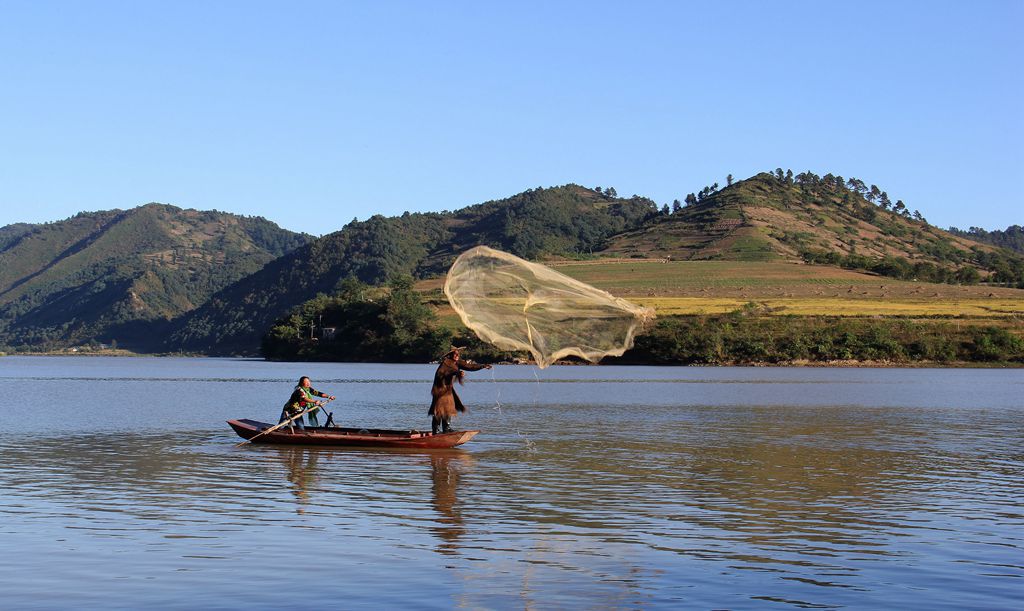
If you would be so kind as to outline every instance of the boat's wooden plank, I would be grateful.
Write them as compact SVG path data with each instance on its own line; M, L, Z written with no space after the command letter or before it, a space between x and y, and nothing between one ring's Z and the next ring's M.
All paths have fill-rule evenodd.
M479 431L459 431L437 434L419 432L415 430L405 431L378 429L332 428L317 427L304 430L296 429L292 431L281 429L260 436L255 443L272 443L318 445L427 449L451 448L466 442L476 435ZM243 419L227 421L239 436L249 440L273 425L253 420Z

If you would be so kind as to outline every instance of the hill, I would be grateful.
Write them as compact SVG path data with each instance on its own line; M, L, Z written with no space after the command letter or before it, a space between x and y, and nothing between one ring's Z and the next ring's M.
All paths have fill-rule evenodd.
M859 312L933 312L912 302L949 292L923 290L912 282L985 283L988 290L970 294L970 299L1017 299L1016 291L1008 286L1024 286L1024 259L1016 253L931 227L920 213L858 179L777 170L687 196L687 205L659 206L640 195L621 199L613 190L574 185L532 189L508 198L455 210L355 220L340 230L310 242L293 234L275 234L267 222L153 205L130 211L86 214L54 224L0 227L0 345L70 345L79 341L116 339L141 351L187 351L207 354L256 354L262 335L317 294L336 295L348 278L376 286L402 276L439 278L460 251L482 243L531 259L603 267L597 274L617 278L608 287L624 297L652 300L665 313L730 311L754 299L775 300L762 307L790 313L832 311L859 293L908 302L880 309L871 304L859 306ZM743 282L763 289L731 291L717 287L717 279L697 295L677 288L682 277L694 271L676 264L742 263L761 267L742 270ZM851 272L837 281L850 286L823 286L821 295L774 285L781 264ZM908 282L860 290L881 275ZM996 310L1000 304L976 303L962 313ZM635 271L637 261L651 264L643 266L643 279Z
M168 321L202 304L218 289L263 267L266 263L309 241L310 237L289 232L264 219L182 209L170 205L150 204L133 209L82 213L62 221L40 225L17 224L0 228L0 345L45 349L91 342L118 343L140 350L159 350L160 340L157 330Z
M887 194L875 186L867 187L857 179L848 180L829 174L823 177L807 172L795 175L777 170L777 174L763 173L720 189L708 187L699 198L691 195L693 203L672 214L661 214L637 230L617 235L608 245L603 254L638 257L653 257L677 260L734 260L743 261L802 260L808 252L854 254L873 259L896 257L942 265L975 264L976 251L993 252L975 241L954 235L928 224L919 212L911 213L901 200L892 205Z
M961 284L975 282L1000 262L1010 261L1014 277L1024 281L1024 264L1012 253L954 236L928 224L919 213L910 213L901 200L891 204L886 193L859 180L777 170L719 188L715 185L687 198L691 205L671 210L643 197L618 198L612 189L589 189L575 185L533 189L504 200L491 201L452 212L409 214L391 218L377 216L352 224L272 264L251 277L230 286L176 324L168 348L213 353L249 353L276 319L318 293L333 295L347 276L374 285L404 273L420 279L441 276L459 252L481 243L531 259L625 261L644 259L690 261L817 262L908 280L943 281ZM663 277L656 285L671 285L672 265L657 269Z
M8 246L25 234L33 230L37 225L24 223L14 223L0 228L0 252L4 251Z
M978 242L1012 250L1018 253L1024 254L1024 227L1017 225L1011 225L1005 230L997 230L989 231L976 227L970 227L966 232L953 226L948 230L951 234Z
M533 189L506 199L486 202L453 212L404 214L399 217L374 216L365 221L352 223L267 265L264 269L220 291L206 304L176 322L169 336L168 349L220 354L252 353L275 318L319 293L334 294L346 278L351 277L370 284L380 284L394 276L409 275L421 278L444 273L459 252L483 243L529 258L557 255L579 255L599 250L609 236L637 227L656 213L654 201L634 196L626 200L575 185Z

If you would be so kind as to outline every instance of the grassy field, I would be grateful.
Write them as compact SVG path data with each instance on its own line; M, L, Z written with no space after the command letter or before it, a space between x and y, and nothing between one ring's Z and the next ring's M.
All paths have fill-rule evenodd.
M618 259L575 262L549 263L557 271L644 306L653 307L659 315L718 314L739 310L749 303L756 304L758 314L782 315L868 317L965 317L1024 322L1024 290L997 287L948 285L902 281L833 267L779 262L676 262L657 260ZM417 288L427 293L445 322L455 316L440 293L444 279L420 281Z
M755 303L760 314L810 316L823 315L855 317L877 316L950 317L966 316L987 318L1024 317L1024 300L992 299L920 300L888 299L810 298L760 298L753 301L732 298L676 297L642 297L631 300L638 304L654 308L658 314L668 315L719 314L742 309L746 304Z

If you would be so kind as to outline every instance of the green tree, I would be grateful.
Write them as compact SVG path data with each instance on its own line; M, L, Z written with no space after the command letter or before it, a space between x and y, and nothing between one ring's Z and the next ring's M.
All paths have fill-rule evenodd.
M956 273L956 280L959 284L972 285L977 284L980 280L980 274L976 268L968 266L963 266L958 269Z

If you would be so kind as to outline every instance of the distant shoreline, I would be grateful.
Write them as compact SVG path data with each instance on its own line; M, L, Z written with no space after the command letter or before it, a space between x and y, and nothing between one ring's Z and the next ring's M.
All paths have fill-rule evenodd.
M615 358L613 362L592 363L581 361L559 361L554 365L580 367L623 366L628 367L642 366L655 367L720 368L745 367L770 368L830 368L901 369L1024 369L1024 363L1005 361L982 362L960 361L913 361L855 360L815 361L805 360L781 362L739 362L723 364L673 364L640 362L634 361L622 362ZM413 363L401 361L388 362L299 360L291 361L271 360L256 356L235 355L229 356L188 353L138 353L122 349L84 352L57 351L0 353L0 358L21 356L42 357L105 357L130 358L226 358L264 361L270 363L328 363L351 364L357 363L389 365L396 364L436 364L436 362ZM536 366L533 361L524 360L520 361L494 361L493 365L508 366Z

